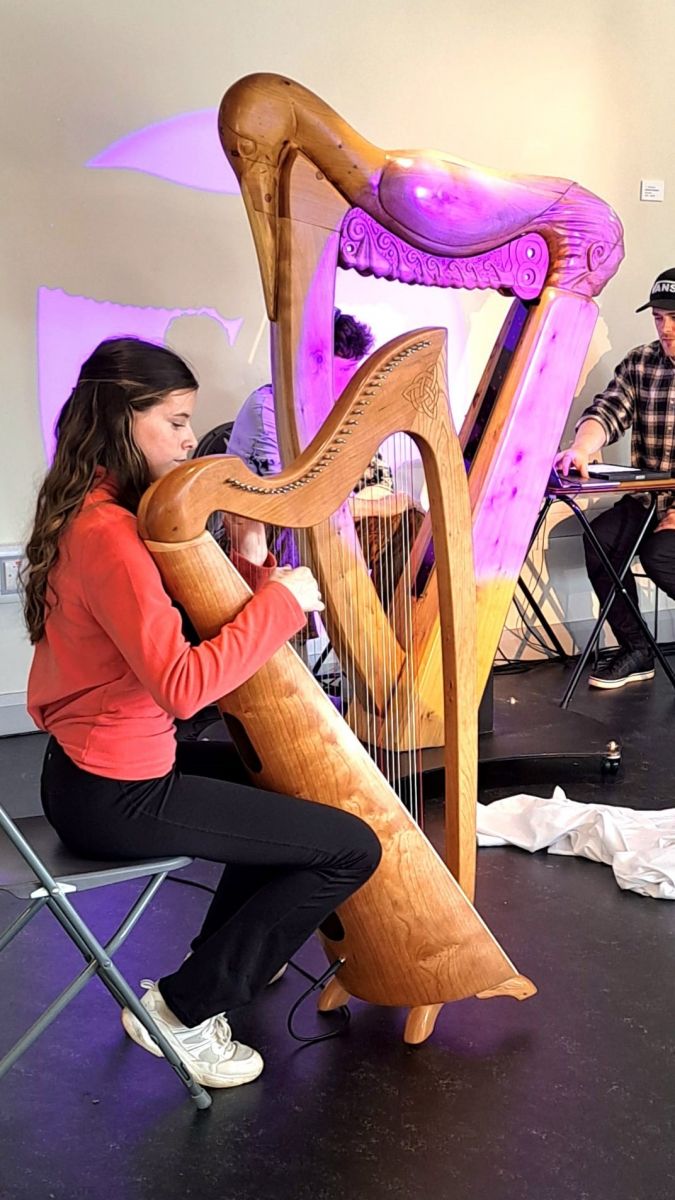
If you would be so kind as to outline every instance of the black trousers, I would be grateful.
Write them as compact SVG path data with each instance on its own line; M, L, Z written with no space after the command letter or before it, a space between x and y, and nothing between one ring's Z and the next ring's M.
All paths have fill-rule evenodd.
M645 509L643 503L631 496L625 496L612 508L603 512L593 520L592 527L610 561L617 571L622 567L645 519ZM675 530L664 530L657 533L648 530L638 552L642 566L647 576L671 598L675 598ZM610 608L608 622L620 646L627 650L650 649L642 629L635 616L622 598L617 596ZM606 600L612 585L612 580L586 536L584 542L587 569L592 586L601 604ZM634 577L630 571L624 576L624 585L629 595L638 603L637 589ZM653 525L658 522L654 516Z
M76 766L53 739L49 740L42 772L42 800L45 814L66 845L81 856L114 859L183 854L227 864L202 926L192 945L193 952L174 973L159 980L159 988L168 1006L183 1023L192 1026L213 1015L248 1002L338 905L367 881L382 855L379 841L368 825L357 817L327 806L250 787L234 747L220 742L179 742L176 766L166 777L144 781L119 781L96 776Z

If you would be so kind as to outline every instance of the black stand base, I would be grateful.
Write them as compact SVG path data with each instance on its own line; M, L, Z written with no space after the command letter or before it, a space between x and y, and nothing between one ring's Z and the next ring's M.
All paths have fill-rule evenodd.
M558 705L537 700L531 709L525 702L510 703L508 699L499 699L494 703L492 731L479 733L479 764L487 764L525 760L576 760L597 759L602 769L613 772L619 769L621 758L621 746L602 722L568 710L561 710Z
M487 770L500 764L509 764L509 785L512 781L514 764L522 763L524 775L531 775L533 764L580 763L593 759L604 773L616 774L621 762L621 745L603 722L579 713L561 709L558 704L543 699L535 694L531 699L522 700L494 694L494 672L491 672L479 709L478 763ZM375 756L388 778L404 781L412 773L425 775L425 793L429 798L438 794L438 780L442 777L444 761L443 747L429 747L412 756L400 755Z

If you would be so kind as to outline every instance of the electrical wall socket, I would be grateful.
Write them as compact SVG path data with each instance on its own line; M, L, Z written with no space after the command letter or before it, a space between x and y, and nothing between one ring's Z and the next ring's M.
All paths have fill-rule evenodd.
M23 552L21 546L1 546L0 551L0 601L10 601L18 599L19 585L19 574L23 559Z

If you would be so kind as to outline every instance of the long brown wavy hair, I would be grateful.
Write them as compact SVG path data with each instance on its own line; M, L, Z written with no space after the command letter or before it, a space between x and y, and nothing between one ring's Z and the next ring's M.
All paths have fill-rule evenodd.
M60 537L80 508L95 479L97 467L114 476L117 502L134 513L150 481L148 466L133 437L133 413L147 410L160 402L172 391L197 389L197 380L183 360L168 348L134 338L112 338L101 343L82 366L77 383L61 411L56 426L57 447L54 459L39 492L32 534L26 548L27 563L22 573L24 613L31 643L36 644L43 636L47 614L55 599L49 588L48 575L58 560Z

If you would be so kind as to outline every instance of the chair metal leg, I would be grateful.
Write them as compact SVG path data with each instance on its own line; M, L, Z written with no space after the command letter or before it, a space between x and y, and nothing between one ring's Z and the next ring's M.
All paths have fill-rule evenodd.
M116 999L122 998L124 1002L144 1025L183 1084L189 1092L199 1109L209 1108L212 1101L210 1095L195 1081L185 1065L167 1041L105 950L88 928L67 898L60 894L52 897L51 909L65 929L74 928L98 965L98 976ZM93 964L84 971L92 970Z
M201 1085L196 1082L187 1068L156 1025L150 1015L114 964L110 961L107 966L102 966L98 976L116 999L121 995L125 1004L141 1022L166 1059L190 1094L198 1109L208 1109L212 1103L212 1097Z
M17 917L13 923L0 936L0 954L5 948L12 941L47 902L47 897L45 896L37 899Z
M211 1095L195 1081L185 1065L162 1034L110 957L126 938L167 874L161 873L151 879L116 932L105 947L101 945L58 885L37 859L40 867L38 875L47 893L22 913L3 936L2 945L6 945L45 904L87 960L87 965L0 1060L0 1079L96 973L120 1005L129 1007L143 1024L199 1108L206 1109L212 1104Z
M89 941L82 936L79 927L69 919L69 913L58 909L53 897L38 899L23 915L22 928L45 902L87 961L87 965L55 999L0 1062L0 1078L58 1016L84 987L95 974L102 976L104 970L93 954ZM152 878L136 901L117 931L104 947L104 952L108 961L123 943L144 909L151 900L165 877L166 872ZM122 1008L126 1002L126 993L116 992L111 979L107 985ZM21 918L14 924L20 924Z

